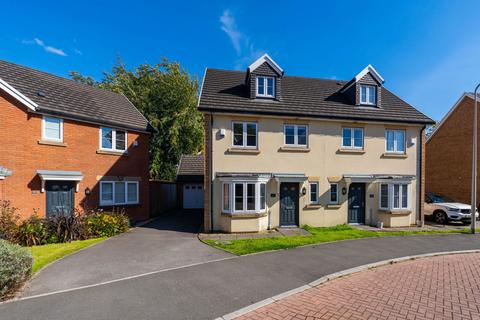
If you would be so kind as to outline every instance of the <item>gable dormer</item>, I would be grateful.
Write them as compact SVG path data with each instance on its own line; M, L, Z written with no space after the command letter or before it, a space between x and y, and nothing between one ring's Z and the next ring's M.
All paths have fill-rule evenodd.
M370 65L368 65L349 82L345 86L341 91L343 93L357 106L374 107L381 107L381 92L384 80L376 70Z
M264 99L281 100L281 84L284 72L282 68L267 54L264 55L251 64L247 69L246 84L250 94L250 99Z

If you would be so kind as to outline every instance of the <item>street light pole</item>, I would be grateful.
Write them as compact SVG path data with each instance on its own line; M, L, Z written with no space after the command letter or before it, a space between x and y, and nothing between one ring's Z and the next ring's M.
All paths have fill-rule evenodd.
M474 93L474 105L473 128L472 161L472 178L471 209L471 233L474 234L476 233L476 208L477 186L477 140L478 142L477 135L477 97L478 91L480 87L480 82L476 87Z

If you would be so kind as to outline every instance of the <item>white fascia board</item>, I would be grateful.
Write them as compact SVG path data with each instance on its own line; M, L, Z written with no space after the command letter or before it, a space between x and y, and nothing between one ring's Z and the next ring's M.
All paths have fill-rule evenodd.
M38 105L30 99L29 98L25 96L17 90L2 79L0 77L0 89L1 89L18 101L24 105L29 109L33 111L37 111Z
M248 67L248 71L251 72L252 72L261 65L266 62L267 63L278 73L281 75L283 75L283 69L267 54L265 54L262 56L254 62Z
M381 84L385 83L384 82L384 80L381 76L375 69L372 65L369 64L368 66L364 68L361 72L356 75L355 78L356 82L357 82L364 77L367 73L371 73L374 78Z

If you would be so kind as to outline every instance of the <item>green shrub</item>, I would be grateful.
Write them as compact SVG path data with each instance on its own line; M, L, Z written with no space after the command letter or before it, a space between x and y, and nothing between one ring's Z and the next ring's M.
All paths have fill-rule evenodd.
M27 249L11 243L5 240L0 240L0 300L4 299L12 294L30 277L32 269L33 260L31 255Z
M122 212L118 213L114 212L109 213L105 212L96 212L90 214L86 216L87 233L88 233L90 237L109 237L128 231L130 225L128 217Z
M18 230L18 225L20 217L17 211L17 209L11 206L9 201L0 201L0 239L5 239L12 242L16 241Z
M41 245L47 243L47 239L49 238L48 222L44 219L39 218L35 213L29 218L23 221L22 222L19 227L18 230L17 240L19 244L28 246L37 245Z

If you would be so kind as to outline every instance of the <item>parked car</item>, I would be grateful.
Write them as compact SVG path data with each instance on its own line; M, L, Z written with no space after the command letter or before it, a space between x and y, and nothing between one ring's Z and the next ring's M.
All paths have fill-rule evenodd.
M451 221L456 221L461 222L465 224L471 224L471 205L469 204L459 203L445 196L437 195L439 194L427 193L425 201L425 216L431 216L436 223L445 224ZM478 210L475 215L478 219Z

